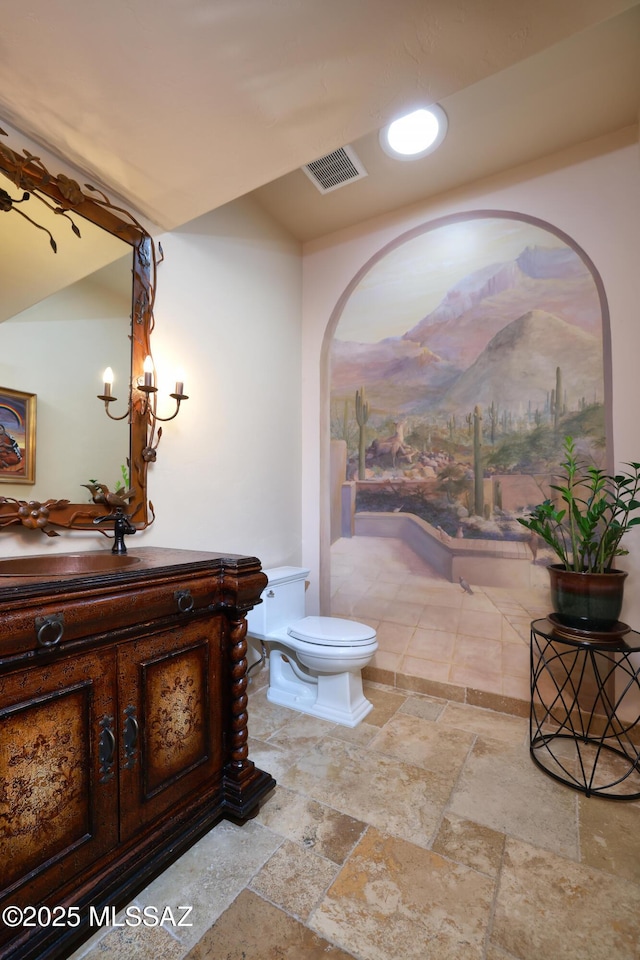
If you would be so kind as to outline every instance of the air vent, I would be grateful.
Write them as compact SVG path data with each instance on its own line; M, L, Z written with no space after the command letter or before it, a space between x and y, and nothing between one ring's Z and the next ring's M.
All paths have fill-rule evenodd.
M303 172L307 175L321 193L325 194L367 176L367 172L357 155L351 146L345 146L302 167Z

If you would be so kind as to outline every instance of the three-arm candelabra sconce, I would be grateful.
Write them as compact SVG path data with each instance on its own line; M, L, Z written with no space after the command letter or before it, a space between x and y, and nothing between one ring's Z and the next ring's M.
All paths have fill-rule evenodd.
M147 445L143 453L144 459L150 460L155 459L155 446L152 442L156 432L156 422L167 422L174 419L178 414L181 402L190 398L184 392L184 382L180 379L176 379L175 390L170 395L176 402L176 408L173 414L167 417L159 417L156 412L156 396L158 389L154 384L154 369L151 357L146 356L143 367L143 377L131 385L126 411L120 416L116 416L111 413L109 405L118 399L112 394L113 372L109 366L103 374L104 384L103 394L97 397L104 402L106 415L111 419L117 421L132 417L134 411L138 411L140 417L148 423L151 428L151 439L147 441ZM134 390L143 395L140 401L136 402ZM161 437L161 428L159 428L157 439Z

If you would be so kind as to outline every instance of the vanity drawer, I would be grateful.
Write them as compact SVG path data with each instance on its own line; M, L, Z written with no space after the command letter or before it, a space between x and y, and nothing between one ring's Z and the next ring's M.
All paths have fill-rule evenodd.
M60 595L56 602L22 604L14 611L0 608L3 629L0 638L0 659L33 651L59 649L70 641L76 641L115 631L172 617L187 620L195 613L212 607L218 588L217 583L211 576L149 586L129 585L120 590L90 591L79 596L64 593L64 584L60 584Z

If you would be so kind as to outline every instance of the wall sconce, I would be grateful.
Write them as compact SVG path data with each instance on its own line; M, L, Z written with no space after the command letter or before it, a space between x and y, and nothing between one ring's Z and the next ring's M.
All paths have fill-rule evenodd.
M155 376L152 358L147 354L143 366L143 376L130 388L127 409L121 416L115 416L110 412L109 405L117 400L112 391L114 375L110 366L105 369L103 376L104 385L103 394L96 397L104 402L106 415L111 419L118 421L130 417L136 409L140 417L146 420L151 427L151 437L155 435L156 422L167 422L174 419L179 412L181 402L189 398L184 392L184 384L181 373L178 373L174 391L169 395L176 400L176 410L170 417L159 417L156 412L156 395L158 390L154 383ZM136 401L134 390L138 391L144 396ZM158 431L158 440L161 435Z

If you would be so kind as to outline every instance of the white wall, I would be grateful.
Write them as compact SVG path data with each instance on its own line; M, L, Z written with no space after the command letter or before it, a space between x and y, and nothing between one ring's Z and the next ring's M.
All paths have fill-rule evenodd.
M327 325L345 289L354 276L378 250L413 227L448 214L481 209L496 209L524 213L547 221L569 234L589 255L602 276L611 314L613 387L613 449L615 461L640 460L639 399L637 359L640 354L640 325L637 318L640 299L640 172L636 127L600 140L581 145L425 203L408 208L304 245L303 286L303 487L305 491L302 533L303 539L302 562L311 568L312 591L308 594L308 604L328 612L329 541L328 484L327 372L319 360L327 335ZM640 534L635 530L627 539L632 554L623 565L630 573L629 582L640 582ZM640 624L640 591L628 590L623 619Z
M165 260L159 267L153 352L158 371L160 416L171 410L171 399L164 410L162 392L173 390L176 363L184 367L186 400L177 419L165 425L156 463L149 468L148 492L157 514L156 522L138 540L142 544L258 555L264 566L300 562L301 520L301 453L300 376L301 248L250 198L241 198L161 238Z

